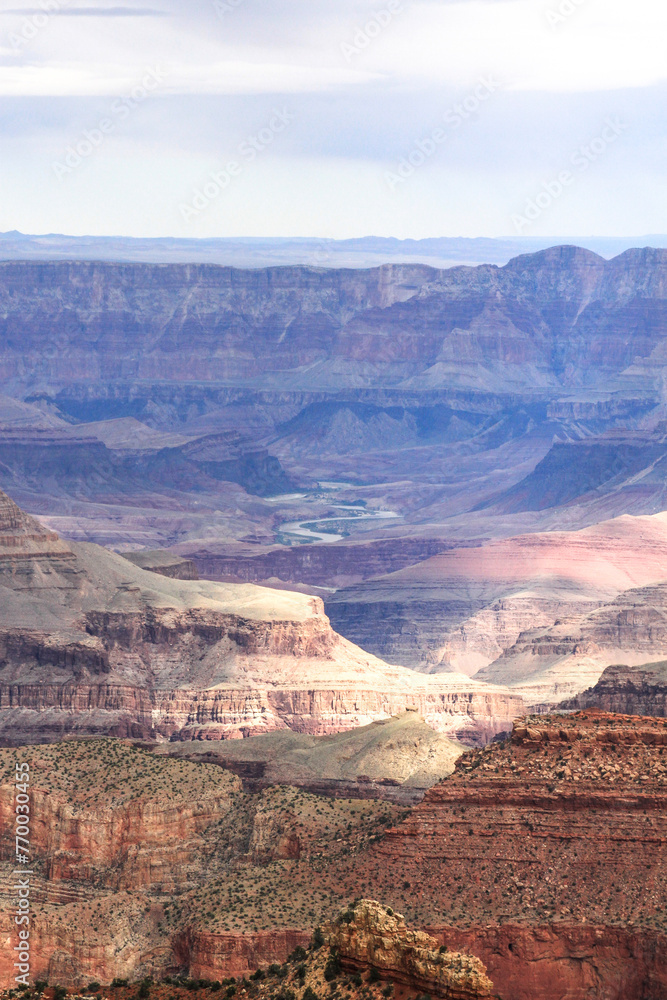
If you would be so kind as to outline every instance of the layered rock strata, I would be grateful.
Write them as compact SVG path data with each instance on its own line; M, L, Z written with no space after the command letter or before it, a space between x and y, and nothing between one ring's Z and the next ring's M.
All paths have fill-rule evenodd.
M662 720L590 712L530 717L516 724L511 740L460 757L453 774L429 790L419 805L401 815L392 803L317 798L282 786L251 796L241 790L239 779L217 767L156 756L109 741L24 749L35 775L35 845L37 920L44 923L36 969L73 982L184 969L213 978L244 973L244 963L283 961L287 948L357 895L376 898L452 951L478 954L498 994L517 1000L589 1000L592 991L606 1000L643 1000L664 995L667 936L663 907L667 875L667 723ZM10 811L14 754L4 751L3 809ZM2 928L10 933L11 898L6 896ZM13 846L5 835L2 849L10 859ZM13 858L2 863L8 877Z
M454 775L428 792L422 803L366 857L363 871L356 870L358 885L383 886L383 903L403 906L442 943L454 948L469 947L483 960L500 994L516 998L585 998L592 988L609 1000L635 1000L667 989L664 960L667 943L663 904L667 873L665 810L667 806L667 724L660 720L585 712L574 715L536 717L516 723L510 742L459 758Z
M448 1000L466 1000L470 998L491 998L493 986L480 960L470 955L439 950L436 940L423 931L408 929L403 916L375 901L362 899L341 913L338 918L327 930L328 943L335 949L344 967L357 971L373 968L383 977L413 989Z
M401 813L391 803L348 800L331 801L284 787L247 795L238 778L216 765L157 757L116 740L102 739L22 748L21 758L29 767L31 818L31 902L34 908L32 975L72 986L89 982L184 971L214 979L251 973L259 965L284 960L297 944L308 943L314 922L308 906L323 904L323 896L311 887L309 899L300 901L302 912L286 927L280 923L281 894L290 892L284 869L293 864L309 866L311 858L358 850ZM9 943L0 956L0 986L10 986L13 979L14 896L12 871L16 866L14 837L15 751L0 750L0 934ZM256 886L266 873L280 879L280 892L266 898ZM242 908L249 925L231 915L237 904ZM226 903L212 901L211 892L224 894Z
M567 703L563 707L571 709L588 709L592 708L614 713L661 717L667 717L667 661L660 661L635 667L624 665L614 665L607 667L596 684Z
M576 531L539 532L449 550L400 571L343 588L326 599L326 610L336 630L391 662L400 662L424 671L461 670L483 680L512 686L532 704L557 702L593 684L608 663L631 655L639 663L667 649L664 578L667 561L667 517L662 513L650 517L620 517ZM392 624L378 631L375 623L380 615Z
M441 681L420 677L405 668L388 665L338 636L332 629L319 598L259 587L170 578L146 571L119 556L91 544L65 544L0 493L0 739L13 743L59 738L68 733L219 739L286 728L304 732L335 732L416 707L436 730L464 734L473 741L484 741L503 729L521 712L522 701L501 688L481 685L459 676Z

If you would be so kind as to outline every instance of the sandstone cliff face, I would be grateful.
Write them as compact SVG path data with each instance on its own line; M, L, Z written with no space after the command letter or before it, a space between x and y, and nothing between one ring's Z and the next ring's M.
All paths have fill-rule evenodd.
M563 995L582 1000L595 991L606 1000L637 1000L664 991L664 956L667 938L663 910L666 859L667 729L662 720L586 714L533 718L517 723L510 743L459 758L454 775L432 789L401 825L395 828L350 871L349 888L356 884L380 897L385 905L408 910L409 917L450 948L468 948L484 962L499 994L518 1000L562 1000Z
M524 385L530 365L574 374L574 381L583 381L585 372L595 366L601 376L628 367L637 356L646 357L659 337L665 291L665 251L630 251L608 262L587 251L564 246L512 260L506 267L458 268L446 271L407 265L388 265L369 271L340 271L293 267L247 271L201 265L134 265L91 263L3 263L0 275L0 299L4 348L0 373L4 379L20 378L27 369L54 383L126 379L224 380L270 373L341 359L350 372L362 362L382 363L404 377L455 361L465 378L478 363L503 363L513 368L515 381ZM60 350L45 350L56 341Z
M384 977L409 987L449 1000L464 1000L491 997L493 985L480 961L472 956L438 950L436 940L423 931L408 930L402 916L372 900L361 900L339 915L337 921L327 929L328 944L336 949L344 966L356 970L374 968Z
M502 983L502 996L518 1000L564 1000L586 1000L595 996L609 1000L643 1000L650 997L663 997L667 992L667 941L663 933L637 928L631 929L592 924L569 925L565 921L535 929L510 923L499 926L478 927L463 931L453 928L433 930L435 939L451 948L469 950L473 953L484 955L489 971L497 984Z
M391 803L324 799L283 786L256 794L244 793L239 779L216 765L164 758L111 739L22 748L22 757L31 767L31 899L34 905L35 950L32 959L33 975L69 985L178 971L215 979L251 973L260 965L284 961L290 951L309 940L313 923L308 909L325 901L311 883L307 898L293 892L285 868L299 864L307 871L313 859L358 849L400 813ZM15 752L0 749L0 863L3 891L0 895L0 935L11 944L15 929L11 871L15 868L13 830ZM10 986L14 974L11 946L0 954L0 986ZM287 898L298 905L288 924L279 918ZM265 894L261 883L266 876L276 881L274 892Z

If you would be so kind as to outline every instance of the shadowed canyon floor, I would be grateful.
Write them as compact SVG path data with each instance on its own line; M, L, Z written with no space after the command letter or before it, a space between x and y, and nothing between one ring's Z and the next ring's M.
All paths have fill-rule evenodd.
M339 907L360 894L376 898L453 950L467 950L481 958L498 993L513 1000L603 997L607 1000L639 1000L665 991L667 932L664 913L667 782L667 724L664 720L590 712L529 718L516 724L510 741L460 756L453 774L427 792L422 802L406 812L389 802L324 798L283 786L254 793L243 792L239 778L216 766L154 755L110 740L24 748L34 776L35 848L39 875L38 966L54 977L78 981L188 967L192 975L219 978L283 959L296 944L308 942L312 926L332 918ZM1 750L7 783L14 755ZM11 784L3 784L3 810L11 807Z

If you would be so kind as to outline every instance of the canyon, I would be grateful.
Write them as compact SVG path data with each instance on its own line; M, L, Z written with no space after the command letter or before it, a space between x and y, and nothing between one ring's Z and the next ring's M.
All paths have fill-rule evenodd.
M401 938L434 955L468 954L479 958L497 995L519 1000L603 997L607 1000L642 1000L665 992L665 798L667 794L667 721L585 710L574 713L532 716L516 721L510 739L458 756L452 773L426 791L421 803L408 807L387 801L326 797L283 785L246 792L239 777L218 765L164 755L114 739L79 741L23 748L33 785L38 948L35 970L70 985L122 976L189 974L201 978L247 975L254 967L282 963L295 947L308 945L315 925L335 924L361 894L366 900L355 926L355 904L339 926L349 941L349 969L376 964L389 981L424 989L411 958L395 958ZM14 754L0 749L2 821L11 807ZM2 870L8 874L13 848L4 832ZM2 930L8 934L9 895L3 901ZM375 926L384 944L372 944Z
M0 935L11 938L12 773L17 747L30 766L37 974L71 987L135 977L258 978L239 984L240 996L303 1000L325 994L327 956L338 954L344 977L331 996L385 997L375 975L405 1000L419 993L455 1000L497 996L519 1000L650 1000L667 994L664 904L667 785L667 568L666 249L630 249L609 260L579 247L556 247L490 263L442 268L423 258L398 261L379 244L336 249L357 262L346 268L299 265L240 268L174 260L175 246L157 263L59 259L0 261ZM268 245L227 251L270 255L297 251ZM364 253L392 256L380 267L357 267ZM1 959L0 983L9 986L11 967ZM151 249L129 244L121 252L141 256Z
M410 261L369 268L290 266L244 269L200 263L141 263L80 260L7 260L0 264L0 487L67 542L96 544L173 568L167 573L319 596L336 631L372 655L423 674L463 672L480 681L508 685L531 704L553 704L593 685L605 666L631 658L622 621L647 620L639 658L656 660L667 654L660 631L659 573L667 417L664 406L665 280L667 250L629 249L609 261L582 247L563 246L523 254L506 262L441 268ZM611 551L596 580L574 580L562 566L568 551ZM638 573L632 549L645 531L656 572ZM600 583L608 566L619 586Z
M506 728L522 709L521 699L502 687L482 684L459 674L442 679L421 676L403 667L389 665L334 633L318 597L246 584L225 584L167 576L146 570L119 555L89 543L66 543L16 506L5 494L0 493L0 737L7 745L55 739L68 734L217 740L285 729L315 733L335 732L394 715L410 707L419 710L434 729L474 742L484 741Z

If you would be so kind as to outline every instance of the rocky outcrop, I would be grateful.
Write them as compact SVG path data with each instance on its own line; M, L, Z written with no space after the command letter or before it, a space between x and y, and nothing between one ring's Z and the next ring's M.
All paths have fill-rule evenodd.
M336 921L327 930L328 943L336 950L344 967L354 970L376 969L381 976L415 990L441 997L445 1000L472 1000L476 998L491 998L493 986L480 960L469 955L439 950L435 939L423 931L408 930L404 917L372 900L362 899L341 913Z
M583 692L574 699L564 703L563 707L567 709L588 709L592 708L615 713L646 716L667 717L667 661L654 662L635 667L624 665L613 665L606 668L595 686Z

